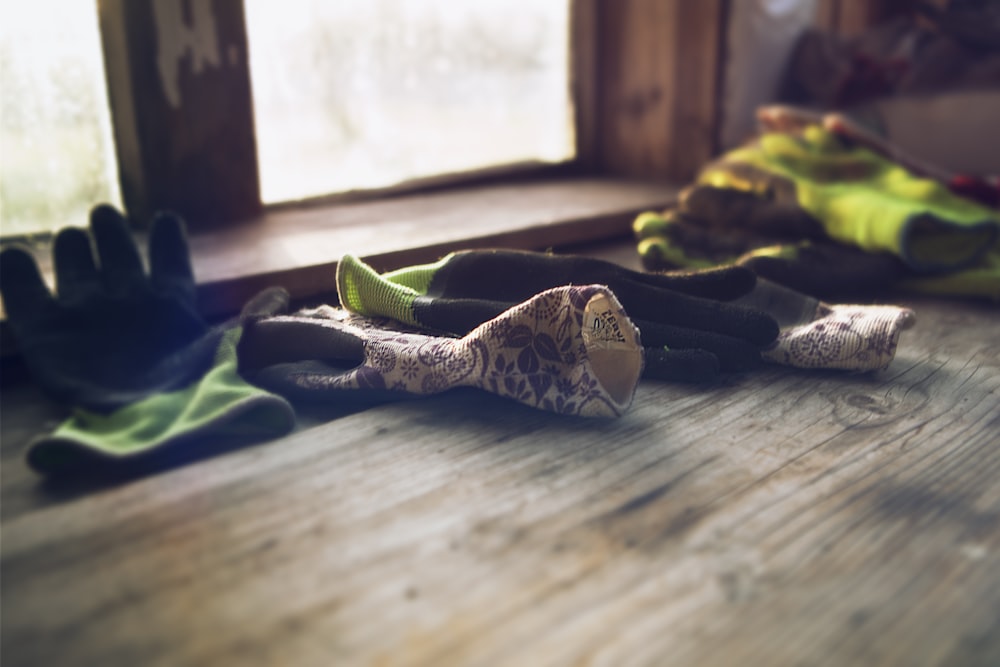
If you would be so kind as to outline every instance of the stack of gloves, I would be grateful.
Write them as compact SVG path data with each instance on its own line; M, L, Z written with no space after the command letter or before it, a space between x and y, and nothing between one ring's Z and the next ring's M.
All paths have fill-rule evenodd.
M893 358L900 331L912 322L912 312L888 307L877 313L846 310L759 279L746 266L668 273L635 272L597 259L505 250L475 250L451 254L437 262L380 274L353 256L344 256L335 275L340 304L288 312L288 292L271 287L249 301L239 316L216 326L203 321L195 306L195 283L181 220L163 213L151 223L147 271L121 213L104 205L92 211L90 230L65 229L54 238L55 294L48 289L30 252L10 247L0 255L0 283L8 320L29 369L44 392L73 411L66 423L30 445L27 463L44 474L58 474L90 467L114 469L184 458L207 443L256 441L284 435L296 426L291 401L381 403L469 386L553 413L586 417L618 417L628 410L640 378L709 383L726 373L748 371L768 361L792 366L860 370L884 368ZM829 331L850 332L851 338L830 339Z
M837 128L839 124L781 124L779 113L771 128L751 144L732 151L705 167L693 185L683 192L676 206L666 211L641 214L633 224L643 265L650 270L689 269L736 265L750 268L759 276L815 297L831 300L868 298L888 290L902 290L1000 300L1000 211L951 191L948 185L930 177L917 175L892 159Z

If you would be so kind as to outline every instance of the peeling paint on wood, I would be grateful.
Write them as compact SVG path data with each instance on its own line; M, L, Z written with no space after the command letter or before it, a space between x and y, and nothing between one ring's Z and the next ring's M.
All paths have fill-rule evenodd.
M207 67L222 67L222 58L215 18L210 1L197 1L188 3L191 8L191 25L184 22L184 0L153 0L152 4L158 49L157 60L159 75L164 94L172 107L178 107L183 103L179 81L180 71L187 60L194 74L199 74Z

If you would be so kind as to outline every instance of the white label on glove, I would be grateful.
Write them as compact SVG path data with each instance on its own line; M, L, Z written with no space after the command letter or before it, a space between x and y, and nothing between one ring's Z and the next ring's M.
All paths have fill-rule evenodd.
M630 329L631 325L627 321L623 322L623 315L621 310L614 308L612 303L601 294L591 299L584 311L584 317L582 333L586 346L607 349L635 346L635 342L623 326Z

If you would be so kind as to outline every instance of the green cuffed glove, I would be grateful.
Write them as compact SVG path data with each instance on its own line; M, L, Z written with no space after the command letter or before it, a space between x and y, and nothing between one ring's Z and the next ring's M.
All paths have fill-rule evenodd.
M568 285L599 284L609 287L642 333L645 358L644 377L693 382L713 381L721 371L744 371L760 365L760 349L775 339L778 325L767 314L728 302L752 290L755 280L754 273L739 267L715 271L668 274L641 273L592 258L498 249L456 252L433 264L409 267L381 275L352 256L345 256L338 266L337 283L342 304L357 313L387 317L422 328L463 335L509 308L545 290Z
M828 299L848 298L894 288L1000 299L1000 218L996 211L957 196L937 181L915 177L894 163L866 149L853 146L817 125L767 134L751 145L731 152L705 168L695 185L685 191L674 210L639 215L633 225L641 258L648 269L699 268L735 264L746 266L761 276L800 291Z
M908 271L900 259L888 253L869 253L854 247L826 240L818 222L796 206L763 199L743 190L694 185L681 194L677 209L659 213L643 213L633 223L642 262L651 270L684 267L694 269L733 265L745 266L761 277L817 297L835 300L878 292L894 285Z
M828 239L874 253L887 252L897 256L914 272L929 274L960 270L972 266L985 257L1000 237L1000 213L951 193L946 186L934 180L915 177L904 168L867 149L850 145L821 126L811 125L796 133L769 133L747 147L735 149L704 169L698 180L701 184L746 190L788 204L795 204L820 223Z
M294 413L289 403L283 398L247 383L237 372L236 347L243 331L242 326L227 330L220 339L211 366L205 374L181 389L154 394L105 414L81 408L74 409L72 416L53 432L33 442L27 453L28 464L40 473L57 473L84 468L105 468L122 466L155 456L160 461L189 458L191 452L182 453L177 450L184 447L192 449L278 437L289 432L294 424Z
M108 205L92 210L90 230L71 228L58 232L53 247L56 293L49 292L31 252L19 247L6 248L0 255L0 285L10 326L33 379L50 398L73 408L73 416L54 433L35 442L28 451L28 463L41 473L66 472L88 464L116 467L150 457L185 441L200 447L231 436L252 439L282 435L293 427L293 412L285 400L251 386L236 374L235 348L246 318L266 316L286 308L289 295L281 289L266 290L249 302L240 318L215 327L203 321L195 305L195 283L182 222L176 215L161 214L153 222L150 235L148 274L123 216Z

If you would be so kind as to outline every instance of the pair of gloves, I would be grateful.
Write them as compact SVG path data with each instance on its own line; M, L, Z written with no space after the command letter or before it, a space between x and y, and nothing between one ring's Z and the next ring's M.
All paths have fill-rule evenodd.
M548 411L585 416L619 417L629 406L639 377L695 382L715 380L721 372L748 370L761 364L761 348L778 337L778 324L764 312L726 302L750 292L756 280L750 271L741 268L673 275L642 274L596 259L504 250L478 250L451 254L437 263L407 268L381 275L349 254L338 263L337 288L344 310L327 307L251 322L240 346L241 368L254 383L284 395L306 400L342 400L344 392L423 394L469 385Z
M29 448L28 462L39 471L52 472L167 457L183 442L276 437L294 428L294 412L286 399L340 400L355 396L378 399L436 392L459 386L474 386L552 412L590 416L618 416L627 409L639 376L691 381L711 380L723 371L746 370L760 364L760 350L777 336L777 323L765 313L728 302L752 290L755 276L743 268L669 275L641 274L598 260L511 251L474 251L454 254L437 263L380 275L348 255L338 269L339 296L352 312L327 307L286 316L288 294L274 287L252 299L238 318L212 326L196 312L194 279L182 223L175 215L159 215L150 230L148 274L123 217L108 205L92 211L90 233L76 227L59 232L53 244L56 294L48 290L31 254L20 248L6 248L0 256L0 283L8 320L28 368L49 397L74 408L70 420Z
M652 270L740 265L787 287L825 299L850 299L897 287L928 292L1000 299L1000 215L997 211L952 193L944 183L915 176L900 165L818 124L768 133L750 145L734 150L706 167L672 210L640 215L633 224L644 266Z

